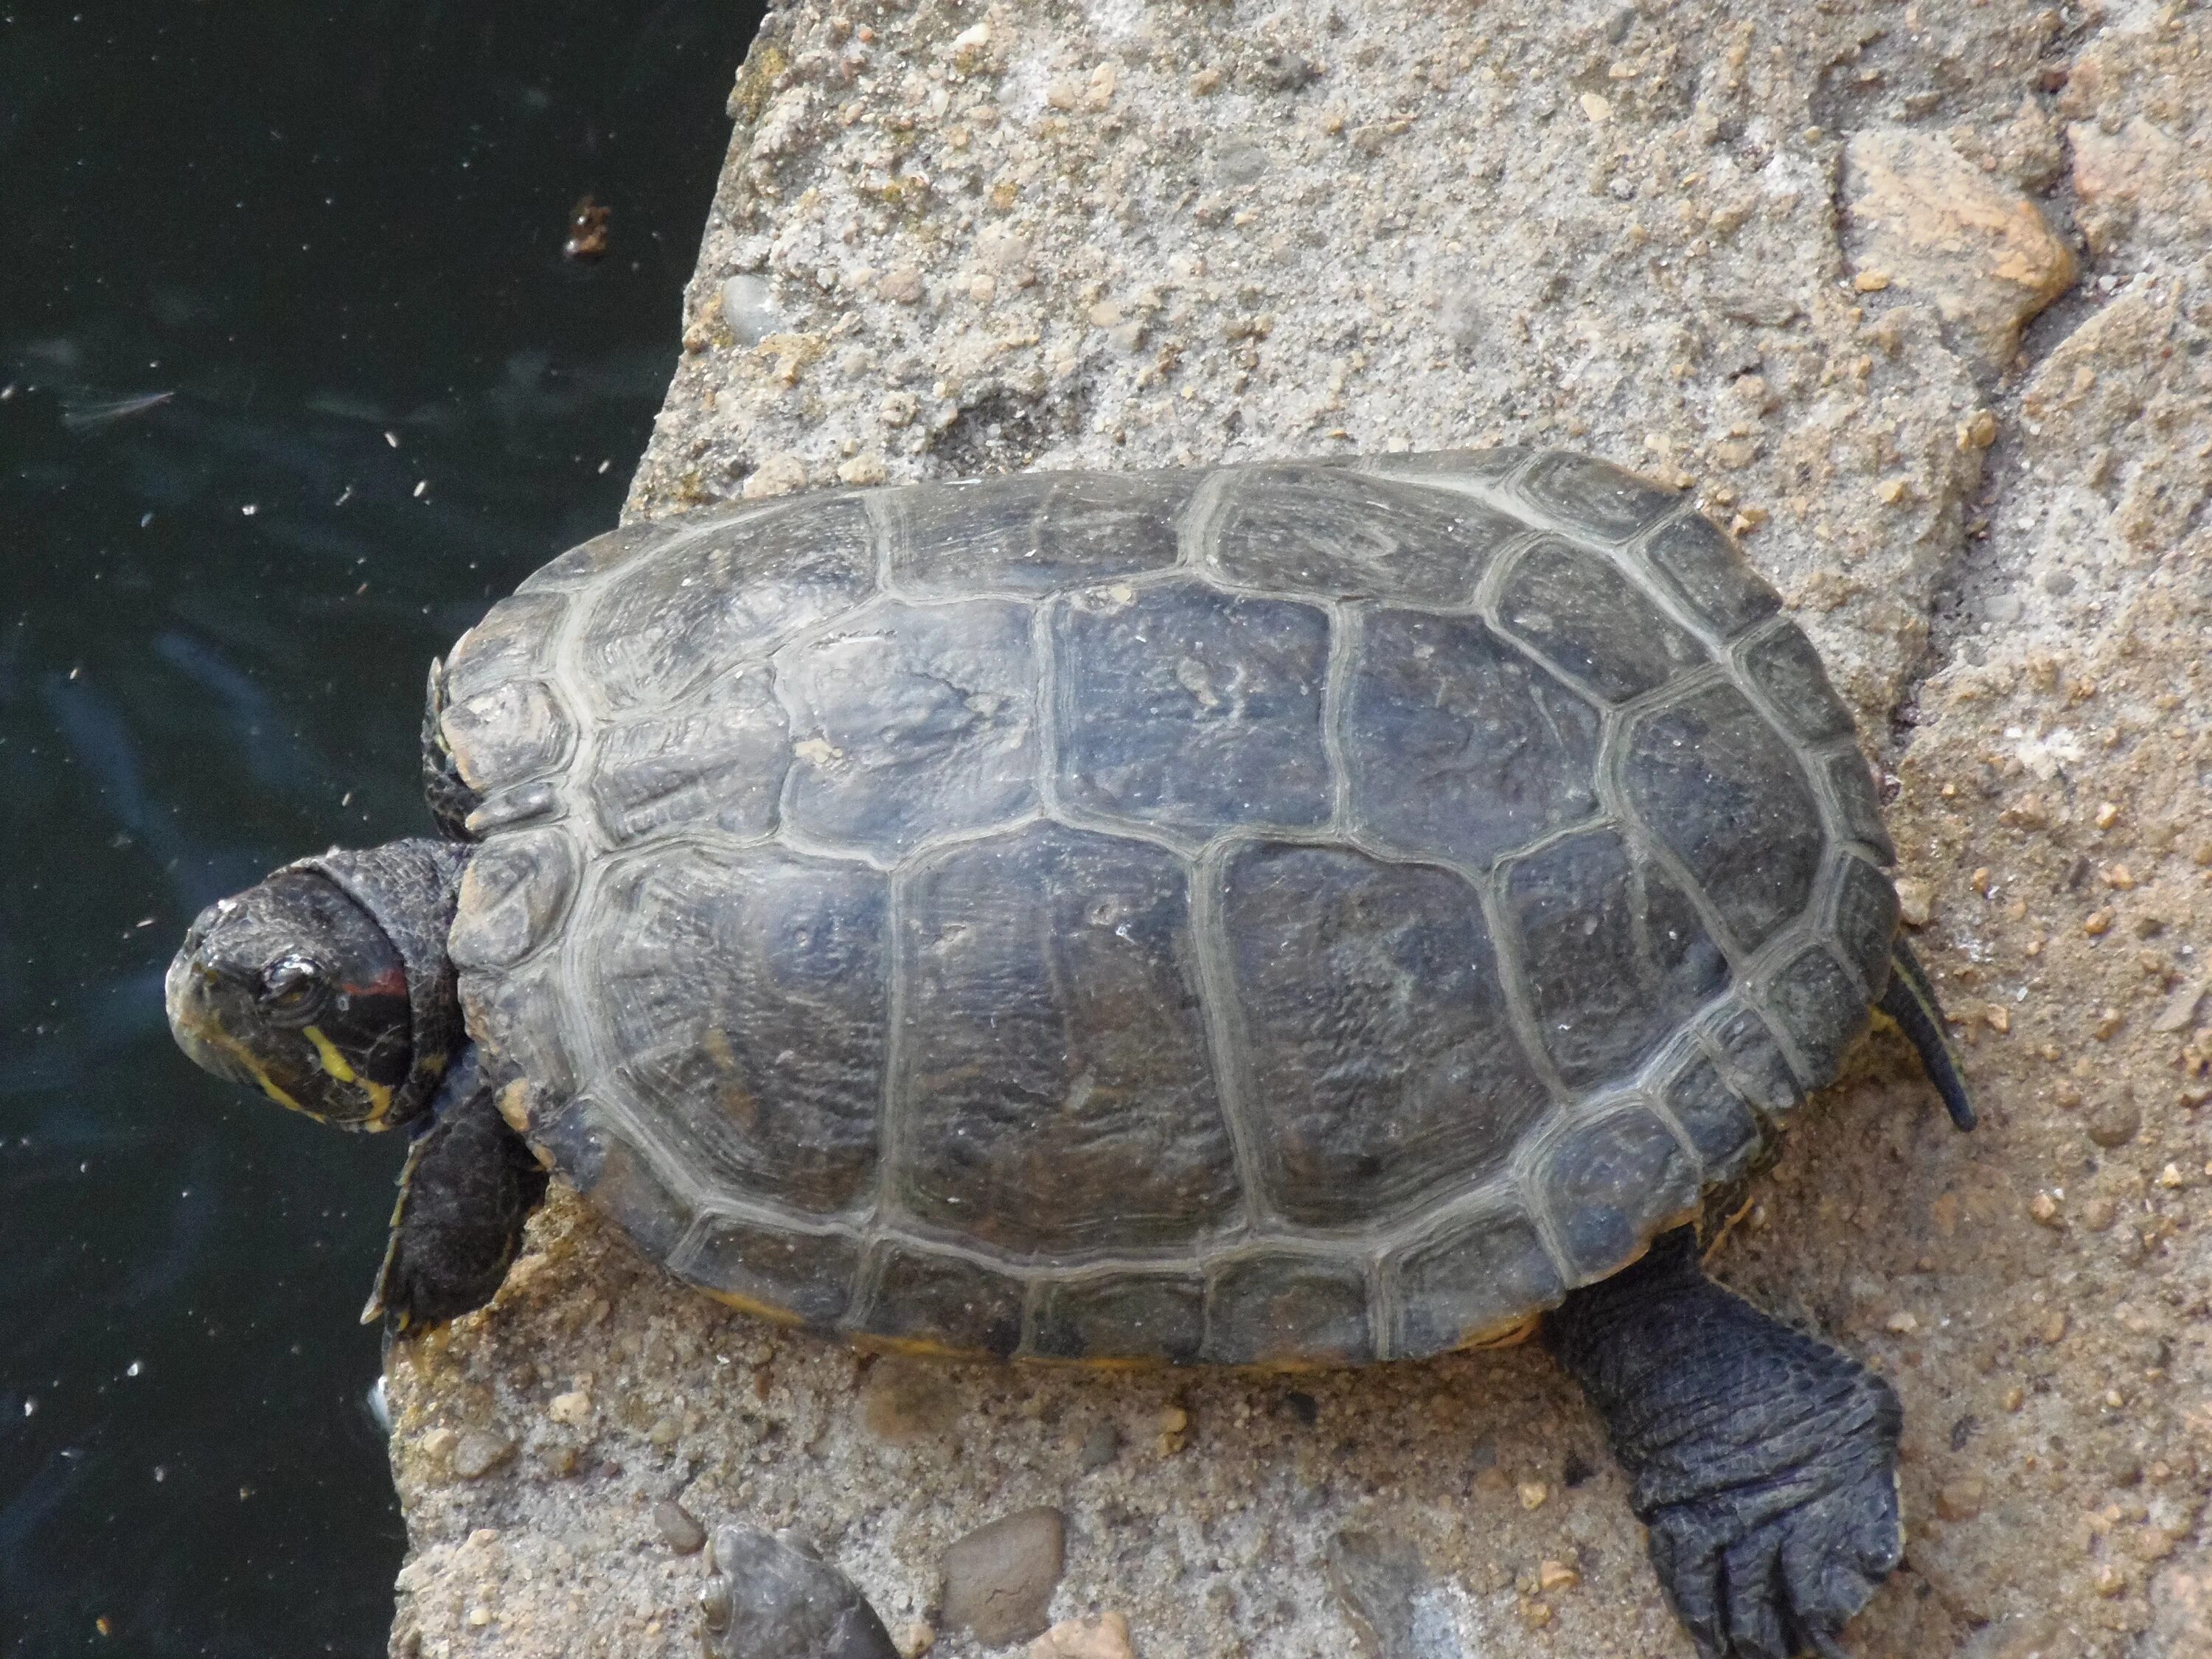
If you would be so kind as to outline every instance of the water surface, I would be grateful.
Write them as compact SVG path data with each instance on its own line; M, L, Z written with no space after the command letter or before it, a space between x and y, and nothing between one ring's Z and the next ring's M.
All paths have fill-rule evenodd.
M328 1131L202 1076L169 1043L160 1006L160 971L198 907L301 853L425 831L414 746L426 665L499 593L555 551L611 523L678 350L678 301L728 132L721 105L757 9L682 4L235 3L161 0L70 9L0 7L0 1648L31 1654L380 1655L404 1540L380 1437L365 1407L379 1341L354 1322L379 1258L400 1145ZM570 207L587 191L611 209L608 253L594 265L562 258Z

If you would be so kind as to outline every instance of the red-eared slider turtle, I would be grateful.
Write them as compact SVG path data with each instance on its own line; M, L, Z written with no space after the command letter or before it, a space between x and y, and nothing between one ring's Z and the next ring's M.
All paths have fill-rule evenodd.
M1849 714L1774 593L1683 498L1577 455L1495 452L1112 475L1040 475L789 499L619 529L559 557L495 608L432 672L425 755L439 839L303 860L198 920L167 979L173 1026L196 1060L330 1122L416 1133L374 1312L404 1333L480 1305L495 1291L548 1171L574 1186L676 1277L744 1310L900 1348L1025 1358L1309 1366L1415 1358L1542 1328L1607 1422L1673 1605L1710 1655L1822 1651L1899 1557L1895 1396L1879 1378L1706 1281L1689 1224L1710 1194L1738 1182L1880 1006L1905 1028L1962 1126L1972 1121L1924 981L1897 934L1890 847ZM882 1638L854 1591L804 1553L765 1539L723 1544L725 1596L748 1653Z

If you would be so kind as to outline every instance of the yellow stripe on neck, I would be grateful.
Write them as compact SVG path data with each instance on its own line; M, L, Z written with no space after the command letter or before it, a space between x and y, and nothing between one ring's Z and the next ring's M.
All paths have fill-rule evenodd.
M362 1127L372 1128L380 1125L388 1114L392 1103L392 1087L360 1078L333 1042L316 1025L304 1027L304 1034L314 1046L323 1070L338 1081L360 1087L371 1100L374 1110L362 1121Z

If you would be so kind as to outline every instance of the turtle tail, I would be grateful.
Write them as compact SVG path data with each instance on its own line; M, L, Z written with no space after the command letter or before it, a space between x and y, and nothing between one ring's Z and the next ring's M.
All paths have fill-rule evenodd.
M1978 1118L1960 1073L1957 1055L1944 1030L1944 1018L1926 973L1900 933L1893 942L1891 956L1892 972L1877 1006L1899 1025L1918 1053L1929 1079L1942 1097L1954 1126L1962 1132L1975 1127Z

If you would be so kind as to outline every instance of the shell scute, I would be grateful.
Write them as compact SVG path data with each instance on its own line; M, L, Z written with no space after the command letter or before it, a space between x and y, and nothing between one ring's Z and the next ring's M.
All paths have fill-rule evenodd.
M594 812L607 839L617 845L673 831L711 829L736 838L766 836L776 829L785 775L793 763L789 719L763 668L728 672L665 711L608 726L600 737L587 789Z
M1516 554L1497 605L1503 628L1601 697L1615 703L1655 690L1682 670L1709 659L1697 640L1666 617L1606 558L1555 537L1546 537Z
M884 1246L872 1288L845 1322L852 1331L887 1342L950 1353L1011 1357L1023 1340L1024 1288L1019 1280L962 1256L903 1245Z
M1595 708L1562 686L1479 619L1385 610L1366 617L1352 668L1344 724L1352 812L1376 838L1409 851L1431 851L1481 869L1510 849L1594 815L1598 805L1594 777L1601 725Z
M1037 674L1029 607L992 599L920 606L887 600L854 614L830 635L802 640L780 652L774 663L793 741L783 810L787 821L811 841L896 859L927 836L986 827L1018 817L1036 805Z
M1359 1364L1375 1357L1366 1275L1358 1262L1278 1251L1230 1258L1215 1267L1208 1282L1203 1358L1214 1364L1293 1369Z
M1239 848L1222 872L1221 924L1244 1018L1250 1076L1248 1106L1270 1205L1297 1224L1340 1226L1381 1219L1482 1181L1500 1170L1523 1133L1550 1108L1550 1096L1523 1054L1501 992L1498 965L1474 889L1440 866L1385 863L1351 849L1261 844Z
M1628 796L1641 823L1680 860L1745 949L1755 949L1799 915L1812 897L1825 843L1821 818L1796 760L1781 738L1735 686L1724 683L1705 687L1641 720L1631 738L1625 771Z
M1186 1244L1233 1214L1238 1194L1234 1155L1209 1049L1194 957L1185 866L1173 853L1147 843L1040 824L939 852L903 876L905 925L897 941L904 1007L891 1133L903 1150L897 1177L910 1211L927 1224L963 1231L1003 1250L1036 1254Z
M1517 935L1520 970L1538 1030L1562 1080L1571 1089L1584 1090L1632 1075L1701 1006L1726 989L1731 975L1725 957L1707 933L1692 902L1652 860L1638 858L1617 830L1601 829L1553 840L1506 866L1501 908Z
M621 864L593 899L593 915L606 919L588 972L594 1021L629 1091L673 1155L721 1191L819 1212L836 1212L861 1200L875 1182L888 1042L890 927L887 880L875 871L765 847L737 850L686 848Z
M1395 1313L1389 1358L1420 1358L1497 1339L1537 1310L1555 1306L1567 1290L1534 1225L1517 1206L1502 1205L1454 1218L1409 1248L1389 1265Z
M1544 451L1515 478L1515 489L1537 508L1593 538L1614 542L1626 541L1675 507L1679 493L1610 464L1571 452Z
M1654 1114L1638 1106L1571 1127L1554 1144L1546 1166L1542 1188L1563 1249L1580 1283L1604 1276L1631 1261L1655 1233L1692 1214L1701 1191L1700 1171L1674 1135Z
M617 709L656 704L734 665L764 658L788 638L854 607L872 593L875 585L874 534L867 511L858 497L834 496L800 502L772 514L749 512L712 519L688 535L674 538L617 568L592 588L595 606L583 633L580 653L600 700Z
M1522 521L1468 495L1346 467L1305 465L1255 467L1229 473L1223 500L1204 532L1203 568L1227 581L1277 592L1425 605L1466 605L1497 552L1528 533Z
M672 1271L710 1294L747 1310L800 1321L821 1328L835 1326L848 1315L861 1258L859 1242L842 1231L815 1231L764 1223L727 1213L705 1213L669 1262Z
M889 571L895 590L918 597L967 597L992 590L1039 596L1068 587L1167 568L1179 559L1178 517L1204 474L1180 470L1117 474L1049 473L975 483L925 484L883 491L878 496L895 526Z
M1055 714L1061 732L1057 781L1061 798L1087 813L1206 833L1249 822L1311 825L1328 817L1335 793L1322 724L1330 642L1328 615L1303 602L1230 596L1194 583L1178 582L1137 590L1094 590L1057 611Z
M1189 1363L1200 1358L1206 1334L1204 1285L1195 1272L1124 1273L1048 1285L1042 1294L1028 1342L1028 1351L1041 1358L1079 1360L1095 1356L1140 1354L1172 1363Z

